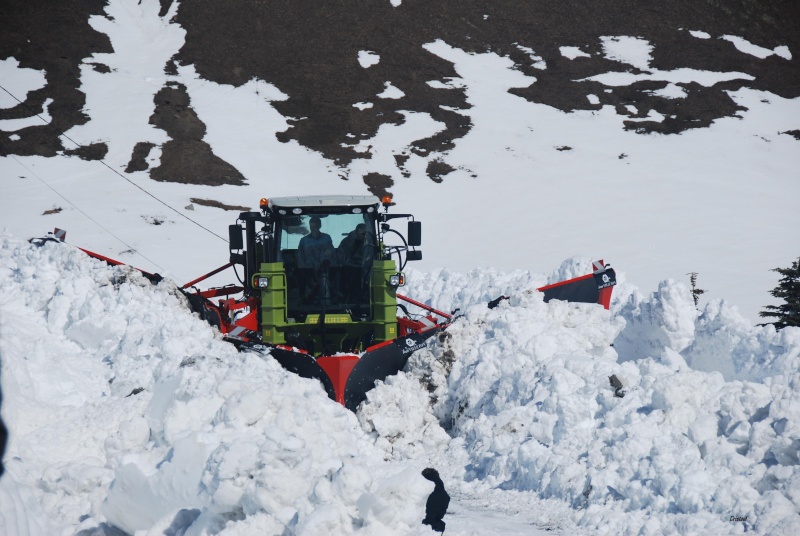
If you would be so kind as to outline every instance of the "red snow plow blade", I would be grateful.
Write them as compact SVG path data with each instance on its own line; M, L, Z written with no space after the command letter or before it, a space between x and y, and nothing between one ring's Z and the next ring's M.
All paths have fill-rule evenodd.
M361 355L349 354L314 357L307 353L291 347L270 347L269 352L284 368L303 377L319 380L330 398L338 402L354 413L367 396L367 392L374 388L377 381L381 381L403 370L411 354L416 350L424 347L427 339L446 326L439 325L422 332L414 332L404 337L385 342L369 348Z
M544 293L544 301L548 302L553 299L565 301L584 303L596 303L602 305L605 309L609 309L613 287L616 283L616 276L613 268L600 260L593 263L593 273L568 280L544 286L536 289Z

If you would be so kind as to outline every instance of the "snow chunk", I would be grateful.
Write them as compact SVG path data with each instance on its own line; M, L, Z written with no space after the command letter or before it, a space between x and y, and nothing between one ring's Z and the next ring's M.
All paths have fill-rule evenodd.
M602 45L606 58L615 61L626 63L642 70L648 70L650 61L652 61L651 53L654 47L646 40L641 38L625 36L601 36Z
M689 33L694 37L702 39L710 39L711 35L706 32L702 31L691 31L690 29Z
M380 61L380 55L371 51L363 50L358 52L358 60L360 65L364 68L368 68L379 63Z
M595 75L582 80L596 81L602 84L613 87L628 86L634 83L645 80L658 81L664 81L674 83L687 83L696 82L706 87L710 87L718 83L733 80L755 80L755 77L745 73L735 72L721 72L703 71L687 68L682 68L669 71L655 71L648 73L638 73L640 74L614 72Z
M537 69L543 70L546 69L546 63L542 57L536 54L534 50L528 47L517 44L517 48L522 51L526 53L533 62L531 66Z
M580 48L571 46L563 46L558 48L562 56L572 60L579 57L592 57L587 53L582 51Z
M25 118L0 120L0 130L8 132L12 132L33 126L42 126L51 122L52 118L49 113L49 107L53 102L53 98L47 98L43 104L42 112Z
M352 105L362 111L366 109L372 108L375 104L368 102L359 102Z
M598 96L593 94L589 94L591 95L587 95L587 100L593 105L598 105L600 104L600 100Z
M656 90L650 91L646 91L646 93L649 93L654 96L670 99L685 98L687 94L686 90L679 86L673 83L669 83L663 88Z
M767 58L772 55L777 55L787 60L791 60L792 56L787 46L779 46L771 50L751 43L748 41L740 37L729 35L722 35L721 39L732 42L737 49L741 52L752 55L761 59Z
M19 61L12 57L0 60L0 79L6 91L0 91L0 109L11 108L16 106L21 102L25 102L29 93L45 86L46 80L44 71L20 67ZM1 130L8 130L5 127Z
M385 82L385 90L376 96L380 98L391 99L399 99L404 97L405 93L391 84L390 82Z
M451 78L449 77L444 79L444 81L434 80L425 82L431 87L435 89L456 89L465 88L466 86L463 79L457 78Z

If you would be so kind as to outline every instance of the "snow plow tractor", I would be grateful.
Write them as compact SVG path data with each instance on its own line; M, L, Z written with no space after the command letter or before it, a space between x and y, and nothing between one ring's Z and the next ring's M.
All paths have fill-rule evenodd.
M451 315L398 295L397 289L404 285L406 262L421 259L421 224L408 214L389 214L389 198L382 203L376 196L320 196L262 199L260 212L242 212L238 223L229 227L230 265L243 273L239 285L186 293L195 310L234 343L250 347L262 345L287 369L305 377L319 379L331 397L354 411L377 381L402 370L410 354L451 321ZM397 315L398 299L423 308L426 313L416 318ZM406 236L391 227L389 221L398 219L408 220ZM244 295L239 300L228 297L240 293ZM215 304L210 299L226 295Z
M283 367L304 377L319 380L331 398L354 412L377 382L402 370L413 352L425 346L427 339L451 325L455 312L447 313L397 292L405 283L405 263L421 259L421 223L411 215L391 212L392 200L385 196L329 196L262 198L259 211L240 213L237 223L229 227L230 262L184 285L181 290L200 317L217 327L225 339L240 347L271 354ZM541 287L546 302L552 299L599 304L608 309L615 280L614 269L598 260L591 274ZM196 284L231 267L240 283L202 290ZM87 254L115 265L121 263L84 249ZM398 220L406 222L405 235L392 227ZM55 238L63 241L63 231L56 230ZM421 309L422 313L411 314L409 307ZM153 281L161 279L156 275L144 273ZM488 304L495 306L504 296Z

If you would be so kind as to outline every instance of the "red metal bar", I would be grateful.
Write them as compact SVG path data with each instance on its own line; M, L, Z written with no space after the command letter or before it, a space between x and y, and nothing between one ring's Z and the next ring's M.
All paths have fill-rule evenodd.
M441 316L449 320L453 318L451 315L438 310L427 305L397 293L396 296L400 299Z
M586 275L577 277L572 279L562 281L541 287L537 288L538 291L543 292L549 289L560 286L573 283L594 277L594 273L591 273Z
M211 298L221 296L226 296L238 293L244 291L243 287L234 285L229 285L225 287L214 288L202 291L197 292L197 294L205 298Z
M88 250L83 248L78 247L78 249L82 251L88 255L94 258L107 262L107 263L116 266L125 264L121 262L102 255Z
M130 266L122 262L91 251L80 247L77 248L85 253L89 256L105 262L113 266ZM130 267L153 279L156 275L133 266Z
M185 289L194 285L199 282L204 280L234 265L233 263L229 263L212 271L194 280L187 283L180 288Z

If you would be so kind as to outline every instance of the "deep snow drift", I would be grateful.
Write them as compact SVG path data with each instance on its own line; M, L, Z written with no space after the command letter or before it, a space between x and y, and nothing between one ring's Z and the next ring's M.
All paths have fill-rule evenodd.
M754 328L724 303L713 302L698 314L686 286L666 280L649 297L621 282L611 312L595 306L543 301L536 289L549 278L528 272L412 273L407 293L443 309L460 308L464 317L413 357L407 370L375 388L356 416L329 400L318 383L288 374L268 356L238 352L186 309L170 281L153 286L130 268L111 268L67 246L50 243L40 249L6 235L0 244L0 357L2 361L3 416L11 431L6 474L0 481L0 518L10 534L168 534L430 534L420 523L431 484L419 474L425 466L437 466L453 498L447 534L529 534L536 531L648 534L800 533L800 372L800 329ZM588 260L567 260L551 279L588 269ZM615 397L608 378L612 373L624 379L625 398ZM502 293L512 298L491 311L484 303Z

